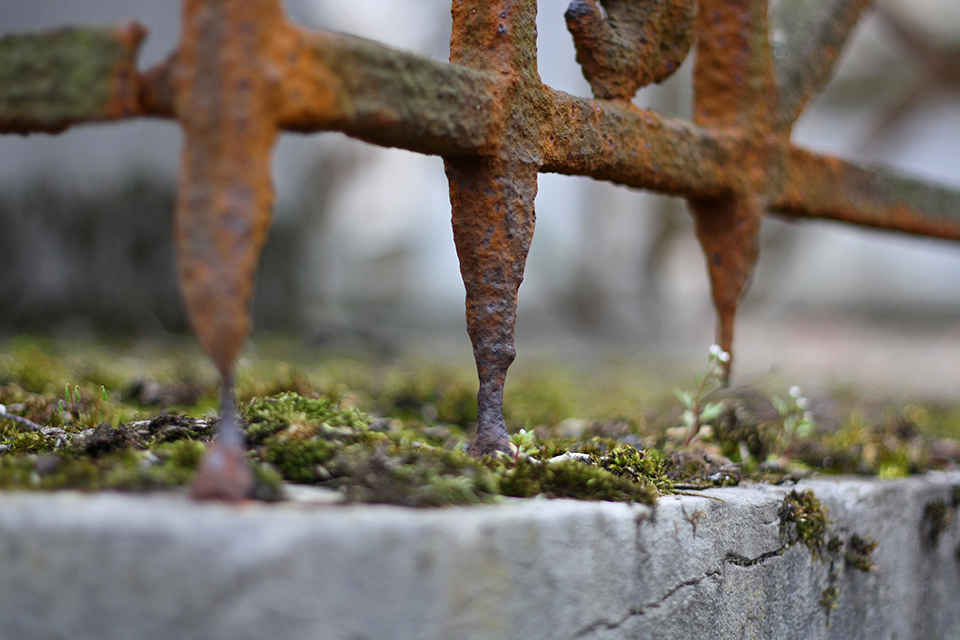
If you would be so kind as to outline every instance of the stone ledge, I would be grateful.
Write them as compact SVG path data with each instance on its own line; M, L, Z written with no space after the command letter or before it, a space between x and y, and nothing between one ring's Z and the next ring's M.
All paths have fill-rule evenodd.
M960 523L953 513L960 495L960 473L935 473L903 480L885 481L846 478L806 481L795 487L745 486L663 498L654 506L536 500L481 507L416 510L385 506L250 504L237 507L192 503L179 496L0 493L0 639L259 638L284 639L453 639L785 638L892 639L960 638ZM871 556L875 571L857 570L837 557L817 557L803 544L788 544L781 536L781 507L787 493L811 489L828 509L833 529L839 536L866 535L880 543Z

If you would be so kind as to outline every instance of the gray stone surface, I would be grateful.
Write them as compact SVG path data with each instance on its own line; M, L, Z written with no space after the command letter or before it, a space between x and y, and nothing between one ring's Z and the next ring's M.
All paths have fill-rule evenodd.
M749 486L664 498L654 507L538 500L475 508L416 510L382 506L193 504L178 496L0 494L0 639L271 638L359 639L770 638L907 639L960 638L960 523L955 515L960 474L932 474L898 481L847 479L807 481L795 488L812 490L828 508L834 533L844 539L855 533L878 540L872 572L855 569L838 556L816 558L806 546L788 544L781 532L781 504L792 487ZM822 603L831 586L837 588L834 608Z

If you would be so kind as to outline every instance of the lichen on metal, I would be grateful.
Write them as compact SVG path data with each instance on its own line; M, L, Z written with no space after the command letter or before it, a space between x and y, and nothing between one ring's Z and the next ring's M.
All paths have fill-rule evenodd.
M287 92L290 115L280 120L286 129L308 131L336 129L365 140L386 146L398 146L421 152L447 156L472 155L489 150L500 124L500 115L494 95L496 80L489 74L389 48L374 42L340 34L307 34L304 74L291 74ZM301 81L304 88L298 92L293 88ZM330 95L327 101L316 97ZM330 106L317 109L317 103Z
M960 193L878 169L865 169L833 157L819 155L792 147L787 154L781 185L769 202L770 209L788 216L829 219L869 227L951 240L960 240Z
M141 26L131 23L119 27L95 28L66 28L51 32L0 36L0 133L60 132L75 123L102 120L114 120L138 114L136 53L146 32Z
M568 95L544 85L537 74L535 0L452 0L451 62L440 62L357 37L302 29L287 22L279 0L184 0L184 29L179 47L163 64L136 76L132 66L142 32L131 26L99 31L80 30L0 38L0 132L55 131L81 121L138 116L177 119L186 133L176 223L181 282L198 337L223 375L224 429L204 467L196 492L199 497L241 498L250 480L244 476L231 390L233 366L247 336L256 262L266 237L273 202L270 157L279 132L337 131L376 144L443 156L450 187L454 236L466 291L466 319L480 378L478 432L469 450L479 456L509 448L502 407L507 370L516 355L513 338L518 292L534 228L538 172L580 175L688 198L706 260L718 315L717 342L732 353L735 313L757 259L761 218L769 211L796 218L822 218L905 232L960 240L960 194L797 148L789 142L793 122L826 81L866 0L781 0L774 9L772 36L767 0L573 0L565 16L594 99ZM636 89L665 79L683 62L695 38L698 43L694 71L694 119L686 123L631 104ZM31 63L45 69L38 84L31 79ZM82 61L62 67L63 51ZM89 87L81 100L76 87ZM98 47L82 45L92 36Z

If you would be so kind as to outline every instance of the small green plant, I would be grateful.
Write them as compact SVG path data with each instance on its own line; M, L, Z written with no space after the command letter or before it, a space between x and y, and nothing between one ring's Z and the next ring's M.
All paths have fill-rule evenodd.
M827 537L829 530L829 521L826 509L810 489L799 492L793 490L785 498L780 508L781 526L781 535L786 537L793 542L800 542L808 548L818 559L823 554L825 547L832 547Z
M23 429L31 431L38 431L44 427L28 419L18 415L7 413L7 409L4 404L0 404L0 420L4 419L13 421L19 425Z
M515 459L525 455L530 456L534 454L537 450L535 433L531 430L524 429L519 430L518 432L510 436L510 443L513 450Z
M844 554L844 559L846 563L855 568L865 571L875 571L876 567L871 560L871 554L878 545L878 541L872 540L868 535L865 539L855 533L847 540L846 551Z
M828 613L838 607L837 602L839 595L839 590L836 586L832 585L824 589L821 594L820 603Z
M683 445L689 445L708 434L704 428L710 425L722 415L725 409L724 400L708 401L712 393L723 385L726 363L730 362L730 354L724 351L719 345L713 344L709 349L708 365L704 373L696 375L696 389L692 392L679 389L674 389L674 394L684 408L681 418L681 428L685 429L686 437Z
M778 396L771 396L771 401L779 416L782 423L782 429L780 437L785 450L789 450L794 443L799 439L807 438L812 435L816 427L814 415L810 409L810 401L803 395L800 386L793 385L789 390L787 398L783 399Z
M75 385L72 391L69 384L65 384L64 399L58 402L58 414L62 422L66 423L64 417L69 416L74 426L81 426L94 427L100 423L102 418L101 409L105 409L107 398L105 386L101 385L99 391L91 408L82 393L79 385Z

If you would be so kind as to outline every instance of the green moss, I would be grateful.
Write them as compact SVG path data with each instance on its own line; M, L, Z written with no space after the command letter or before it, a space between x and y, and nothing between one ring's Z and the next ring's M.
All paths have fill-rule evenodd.
M778 482L816 471L896 476L952 464L958 456L950 453L960 410L926 405L870 405L853 396L834 399L847 413L833 422L817 420L817 431L784 436L782 421L763 392L754 389L720 392L710 402L724 402L724 410L693 447L666 431L681 418L668 381L653 382L641 371L614 364L585 371L548 362L526 363L512 373L507 392L507 426L513 434L524 428L522 451L528 458L475 461L463 456L462 445L472 436L476 418L476 380L470 359L460 369L448 363L415 365L328 358L258 339L258 357L243 361L237 373L237 393L248 428L249 457L265 487L283 480L338 489L347 499L419 505L484 502L506 495L540 495L650 502L657 494L737 483L741 476ZM0 344L0 405L45 427L42 432L24 432L16 422L0 419L0 481L5 487L150 489L185 486L215 426L216 374L196 345L138 344L103 349L46 339L22 338ZM785 530L827 558L849 553L849 566L864 564L848 540L826 533L818 537L816 509L802 497L793 505L796 520L785 520ZM926 519L932 541L947 515L931 512ZM590 458L549 464L550 458L569 452L586 453ZM946 439L935 456L929 452L927 433ZM960 500L960 488L950 498L950 514Z
M940 537L945 530L949 527L953 519L953 510L942 498L935 498L926 503L923 511L920 528L921 542L924 548L928 550L935 549L938 545Z
M826 610L830 611L836 608L839 594L839 589L835 586L829 586L822 591L821 596L820 603Z
M843 547L844 543L843 539L839 536L835 535L832 535L829 540L827 544L827 551L832 554L839 553ZM858 540L859 540L859 536L856 536Z
M841 558L850 566L857 569L868 571L874 568L870 557L878 543L855 533L845 540L832 531L826 507L820 501L810 489L801 492L791 491L785 498L780 508L781 534L790 543L800 543L807 547L815 557L831 560Z
M553 498L575 498L579 499L653 503L659 495L654 483L644 480L639 482L615 474L601 467L574 460L546 463L520 458L515 464L503 471L500 483L501 492L506 496L527 497L542 495Z
M646 450L640 450L628 445L621 445L614 448L607 453L595 456L595 462L602 468L619 477L631 480L632 482L652 488L658 494L668 494L673 492L673 482L668 475L668 462L662 453L654 449Z
M781 535L787 545L802 544L810 550L813 559L827 563L830 568L826 585L821 594L820 604L826 612L828 625L830 613L837 607L839 595L839 582L842 576L842 567L848 567L861 571L875 571L871 556L878 543L855 533L846 539L832 531L826 508L811 490L798 491L793 490L785 497L780 509Z
M780 513L782 534L790 540L799 542L809 548L814 555L818 557L823 554L827 541L826 535L828 530L829 521L826 509L810 489L798 493L795 489L788 494L781 506Z
M278 434L282 434L282 440L296 440L314 436L328 438L354 436L366 429L372 420L366 415L354 408L340 408L334 401L324 398L305 398L294 392L285 392L273 397L255 398L242 410L248 422L247 437L249 444L257 445Z
M953 509L960 507L960 486L952 486L950 494L950 504Z
M319 439L291 440L276 438L270 440L264 448L262 459L275 467L284 479L294 483L315 484L328 480L333 477L327 466L343 449L342 444Z
M661 472L652 480L643 474L659 470L660 460L625 446L613 451L596 464L574 461L549 464L540 460L497 458L481 462L466 455L461 449L429 446L416 429L391 432L373 432L369 428L370 419L351 409L343 413L326 400L309 401L287 394L277 398L254 400L246 412L251 418L252 441L261 440L260 457L275 467L286 480L341 489L348 500L391 503L412 506L439 506L445 504L472 504L497 500L499 495L517 497L548 496L586 499L652 502L659 495L657 485L668 486Z
M854 534L847 540L847 547L844 555L844 559L847 564L857 569L865 571L874 571L876 568L871 559L871 554L879 543L868 538L861 538L858 534Z
M89 491L112 489L139 491L170 489L187 484L193 477L197 464L205 449L203 442L184 440L176 443L160 445L151 451L144 451L129 447L87 458L55 453L14 457L0 456L0 488L45 490L68 488Z
M425 447L408 447L395 445L380 446L357 455L343 457L337 470L350 479L345 488L346 497L354 501L397 504L420 507L459 504L473 504L496 501L500 492L500 480L494 471L462 452Z

